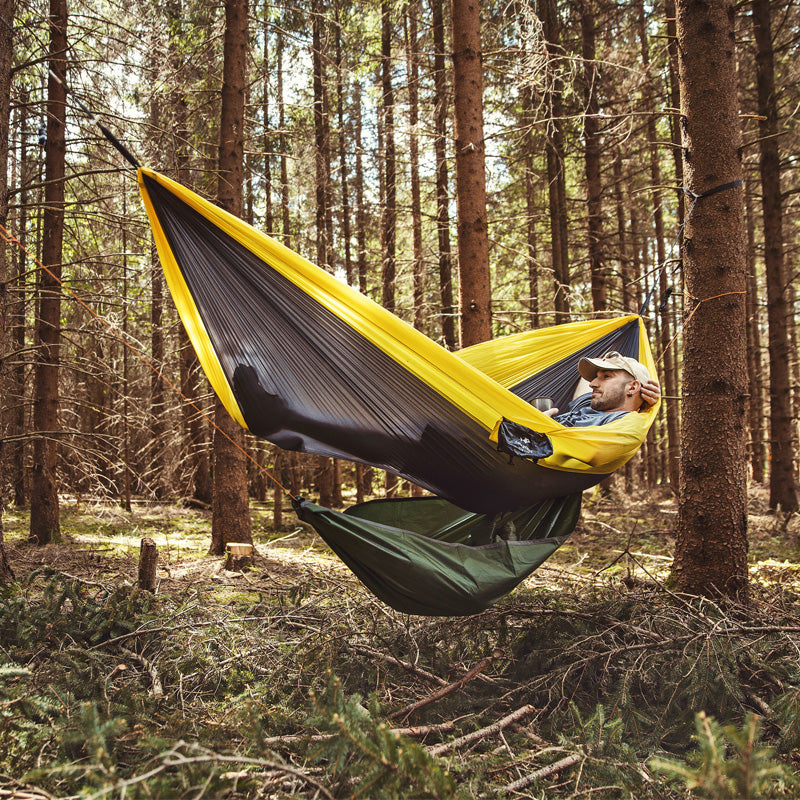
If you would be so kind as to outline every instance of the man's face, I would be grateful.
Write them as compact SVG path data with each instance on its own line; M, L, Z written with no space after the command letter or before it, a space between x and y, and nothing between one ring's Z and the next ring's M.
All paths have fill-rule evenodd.
M607 412L623 409L627 395L628 387L634 380L625 370L605 370L601 369L589 385L592 391L590 405L592 409Z

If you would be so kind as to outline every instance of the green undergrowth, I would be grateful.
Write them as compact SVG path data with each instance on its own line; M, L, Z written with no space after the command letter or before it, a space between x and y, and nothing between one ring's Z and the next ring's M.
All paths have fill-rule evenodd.
M0 772L8 782L33 785L58 797L500 797L583 797L672 798L794 797L791 763L800 746L800 622L792 609L762 604L752 609L728 608L670 595L654 586L629 589L620 584L526 589L482 615L464 619L423 619L390 613L353 586L348 596L304 590L302 599L241 597L234 608L196 590L152 596L122 581L104 586L46 568L5 589L0 610ZM484 660L484 669L455 691L432 698ZM426 725L427 737L396 731ZM486 728L472 741L458 741ZM528 786L508 788L532 777Z
M635 798L669 800L798 797L795 774L800 748L800 624L796 565L786 557L753 561L753 604L747 608L680 596L659 583L670 549L656 546L669 535L669 514L644 522L616 515L600 501L588 505L576 540L511 596L482 614L461 619L412 617L392 612L370 596L309 538L278 535L262 530L256 547L281 539L245 576L219 575L219 561L206 557L202 513L144 508L130 517L127 529L118 514L96 515L78 508L63 527L76 544L60 546L45 564L39 550L20 542L24 521L7 524L19 577L0 594L0 794L36 790L60 798L474 798ZM171 575L154 595L133 585L138 538L147 534L169 544ZM770 534L793 548L791 521ZM178 578L178 562L195 566Z

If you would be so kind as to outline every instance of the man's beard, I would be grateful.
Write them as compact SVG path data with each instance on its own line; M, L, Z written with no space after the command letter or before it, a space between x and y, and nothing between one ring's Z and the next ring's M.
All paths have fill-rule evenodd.
M625 399L625 386L619 387L609 387L604 390L602 395L597 396L593 395L590 402L590 407L595 410L602 411L611 411L622 407Z

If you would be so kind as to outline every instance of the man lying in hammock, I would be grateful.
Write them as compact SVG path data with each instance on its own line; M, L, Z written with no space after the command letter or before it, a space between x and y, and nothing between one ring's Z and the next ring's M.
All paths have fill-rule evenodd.
M602 357L593 359L585 358L580 360L578 368L581 378L572 400L563 414L556 407L544 412L566 427L577 427L601 425L611 422L629 413L637 411L644 405L653 406L660 397L660 385L652 379L646 366L631 357L624 356L615 351L610 351Z

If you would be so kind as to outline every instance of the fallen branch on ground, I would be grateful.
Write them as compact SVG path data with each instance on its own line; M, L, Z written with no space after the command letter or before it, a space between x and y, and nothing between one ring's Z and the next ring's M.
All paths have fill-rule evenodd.
M490 664L502 656L502 651L495 651L492 655L484 659L459 679L417 702L407 706L393 713L388 717L391 719L406 716L419 709L444 697L457 690L474 678L484 669Z
M542 779L550 776L581 762L586 757L582 754L575 753L525 776L501 788L501 792L506 794L523 789Z
M449 742L445 742L434 746L428 749L430 754L436 756L440 755L450 750L476 741L482 738L496 734L513 723L532 713L536 710L534 706L530 705L525 705L495 723L491 725L462 736Z
M125 647L121 647L120 650L129 657L136 661L145 668L150 676L152 683L153 696L158 698L163 697L164 693L163 688L158 673L154 664L149 660L143 656Z

